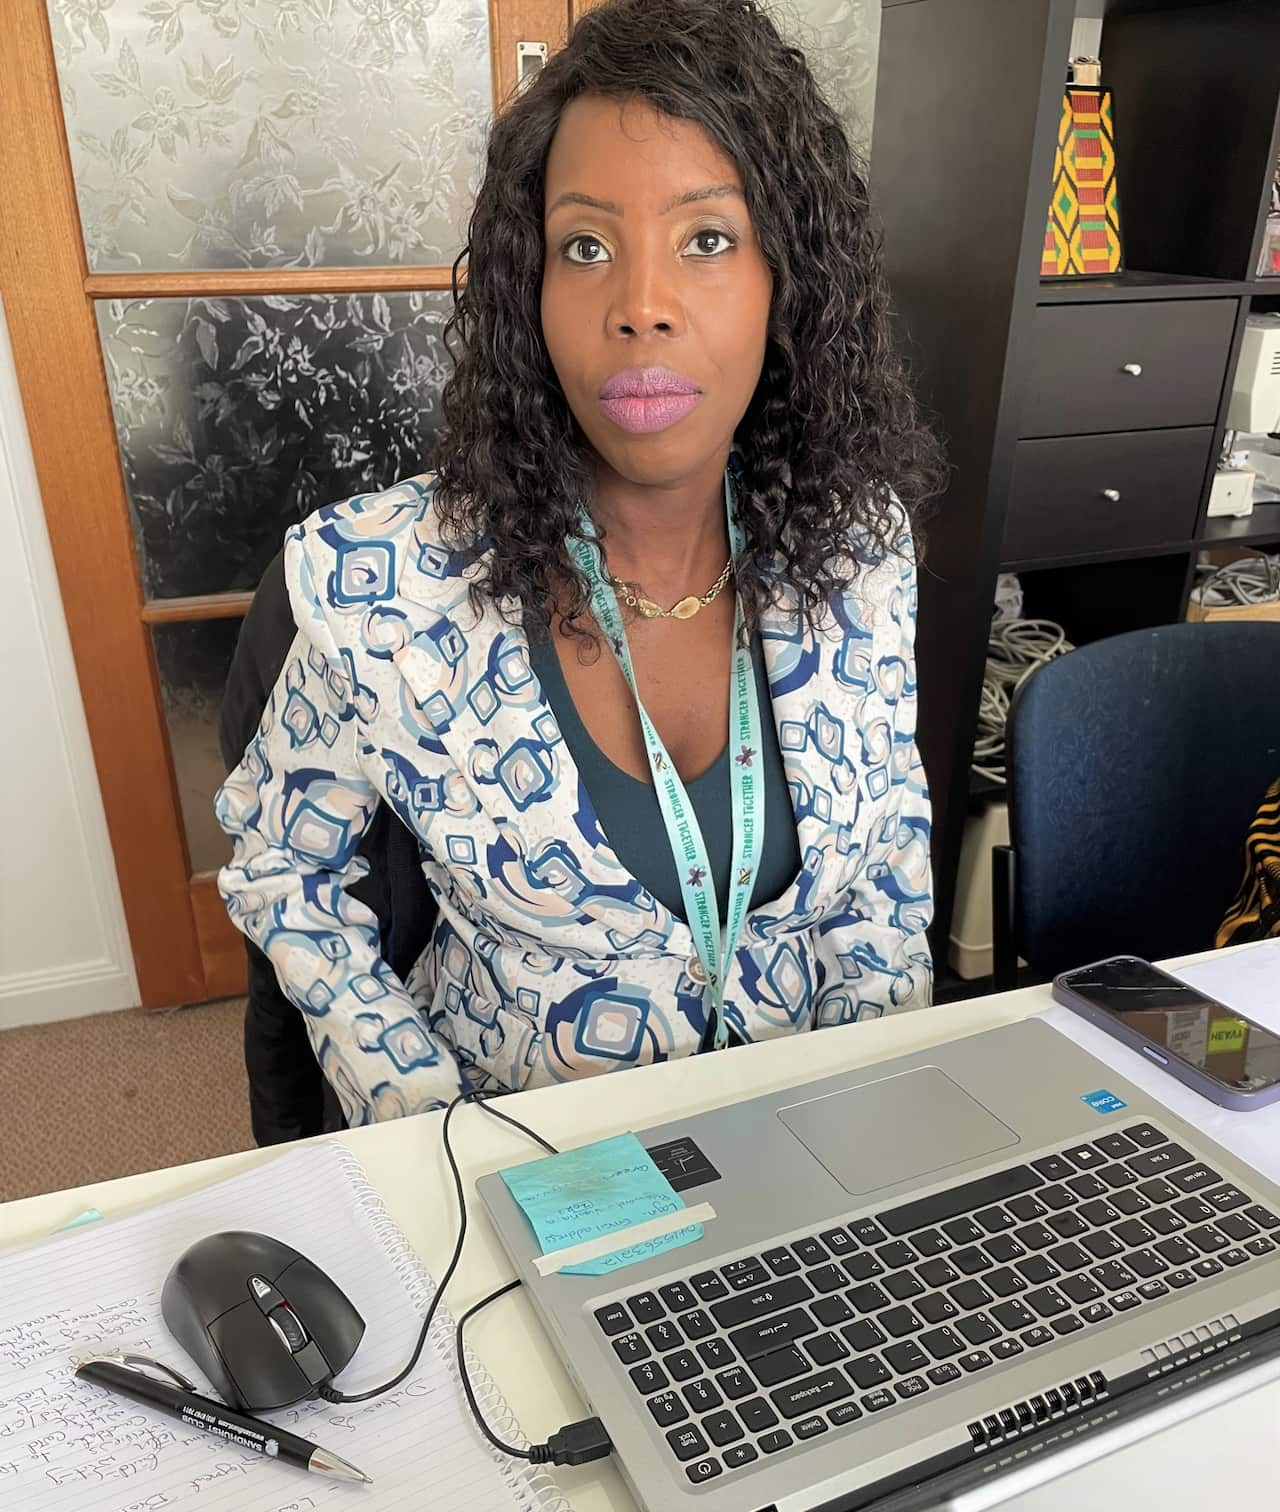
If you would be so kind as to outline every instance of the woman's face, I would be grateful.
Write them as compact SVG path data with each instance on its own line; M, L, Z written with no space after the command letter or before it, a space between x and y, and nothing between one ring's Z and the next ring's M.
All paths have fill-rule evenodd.
M550 149L545 176L545 259L540 312L548 351L568 404L603 462L634 484L670 485L692 477L714 457L724 456L754 392L762 367L773 281L748 215L739 172L702 127L659 114L644 102L581 95L565 109Z

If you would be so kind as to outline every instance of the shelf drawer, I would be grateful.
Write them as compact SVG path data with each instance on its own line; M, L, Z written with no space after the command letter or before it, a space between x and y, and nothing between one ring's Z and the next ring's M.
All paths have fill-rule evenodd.
M1225 298L1039 307L1033 325L1034 355L1018 433L1025 438L1212 424L1216 419L1239 301Z
M1017 442L1002 557L1005 563L1082 555L1188 541L1192 538L1213 436L1212 426L1185 429L1028 440Z

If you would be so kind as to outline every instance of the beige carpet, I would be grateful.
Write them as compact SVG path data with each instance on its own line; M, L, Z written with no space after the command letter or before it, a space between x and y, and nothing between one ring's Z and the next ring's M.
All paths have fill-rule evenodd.
M0 1201L56 1190L252 1147L241 1037L243 999L157 1012L125 1010L56 1023L0 1031L0 1103L5 1130L0 1140Z

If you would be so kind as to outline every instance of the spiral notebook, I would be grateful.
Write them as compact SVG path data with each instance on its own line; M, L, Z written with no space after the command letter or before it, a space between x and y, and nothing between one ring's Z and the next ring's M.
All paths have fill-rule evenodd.
M239 1449L73 1376L75 1358L96 1352L138 1352L159 1359L194 1379L205 1394L216 1395L161 1321L160 1291L168 1269L189 1243L221 1229L254 1229L285 1241L314 1261L344 1289L366 1321L366 1336L337 1383L344 1392L360 1392L398 1373L410 1354L435 1287L351 1152L335 1142L323 1142L283 1154L259 1167L139 1214L75 1229L33 1246L0 1254L0 1503L27 1512L337 1512L348 1507L372 1512L572 1512L546 1471L498 1454L479 1433L461 1395L451 1321L441 1306L419 1365L399 1388L364 1403L336 1406L315 1400L266 1416L357 1465L372 1478L372 1485L342 1484ZM510 1443L527 1443L489 1375L468 1355L471 1379L491 1427Z

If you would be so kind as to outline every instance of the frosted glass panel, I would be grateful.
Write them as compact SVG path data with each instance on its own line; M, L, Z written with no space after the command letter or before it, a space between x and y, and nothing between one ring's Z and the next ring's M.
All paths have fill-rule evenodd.
M450 264L462 244L493 104L486 0L47 0L90 271L413 263Z
M218 746L217 725L225 682L241 624L238 618L153 626L152 631L173 761L192 872L215 870L231 857L231 842L215 821L212 808L213 796L226 774Z
M388 485L423 468L439 422L439 396L447 368L441 333L452 303L448 292L101 301L96 310L146 596L158 598L254 589L290 525L323 503Z
M804 49L813 71L834 107L840 112L855 144L865 152L870 151L881 18L881 0L791 0L778 6L775 12L782 32Z

